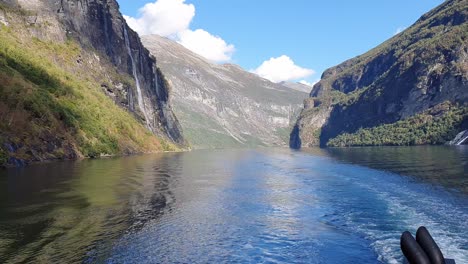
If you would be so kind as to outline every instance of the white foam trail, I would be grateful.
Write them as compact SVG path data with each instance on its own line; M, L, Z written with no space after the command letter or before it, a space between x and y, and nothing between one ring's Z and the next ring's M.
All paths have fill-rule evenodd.
M436 240L442 251L445 257L457 259L457 263L468 263L468 250L466 247L467 241L463 238L467 236L466 230L468 230L468 215L465 210L464 206L458 207L459 204L447 204L444 198L437 195L437 191L418 184L402 181L385 181L385 179L393 178L394 174L383 172L379 178L369 179L356 183L378 196L378 200L383 201L387 204L387 212L391 215L393 219L386 219L384 224L388 224L403 228L408 228L414 235L417 228L422 225L426 226ZM346 217L346 223L351 226L356 226L359 232L363 233L369 239L373 241L372 246L379 256L379 261L386 263L400 263L401 251L393 245L399 245L398 238L404 230L395 230L393 227L388 230L383 230L374 226L372 221L365 223L356 223L357 219L353 217L352 213L348 213ZM367 174L372 174L370 170ZM433 195L427 195L432 192Z

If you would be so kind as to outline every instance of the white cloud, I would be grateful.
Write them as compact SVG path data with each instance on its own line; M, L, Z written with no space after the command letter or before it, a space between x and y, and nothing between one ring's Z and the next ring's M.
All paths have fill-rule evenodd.
M315 73L313 70L304 68L297 66L291 58L285 55L275 58L270 58L269 60L265 61L256 69L252 71L262 77L274 82L288 81L295 80L308 77Z
M173 39L192 51L206 58L215 62L223 62L231 60L233 54L235 50L234 45L226 43L221 37L213 35L202 29L192 30L188 28L195 15L195 8L193 4L186 4L184 0L158 0L153 3L149 3L140 9L138 18L124 16L129 26L141 35L156 34Z
M396 35L404 31L407 27L401 27L397 28L397 29L394 33L394 35Z
M230 60L236 48L231 44L227 44L223 39L218 36L214 36L202 29L198 29L194 31L188 30L183 31L178 34L179 40L178 42L187 48L196 53L201 55L210 60L218 62L226 61Z
M320 82L320 79L318 79L312 82L309 82L305 80L302 80L298 82L308 86L313 87L319 82Z
M317 80L313 82L312 83L305 80L301 80L300 82L299 80L299 83L309 86L313 87L313 86L319 82L319 80Z
M129 26L141 35L156 34L163 36L169 36L174 35L188 28L195 14L195 8L193 4L184 4L185 0L159 0L152 3L148 3L139 10L139 18L124 16Z

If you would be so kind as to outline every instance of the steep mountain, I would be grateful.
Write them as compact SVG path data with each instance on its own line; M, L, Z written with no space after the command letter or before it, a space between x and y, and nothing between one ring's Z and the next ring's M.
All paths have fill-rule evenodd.
M411 27L368 52L325 71L322 76L321 81L314 86L299 118L291 134L290 146L294 148L307 147L316 145L329 146L441 144L453 139L457 134L468 127L468 0L447 0L443 4L424 15Z
M142 37L143 44L158 58L158 64L173 88L173 96L174 110L181 122L186 138L194 148L212 148L254 146L287 146L289 132L300 110L303 100L307 97L306 93L293 90L280 84L276 84L245 71L237 65L229 64L220 65L214 64L197 55L175 42L155 35Z
M167 82L159 70L155 60L143 46L137 34L128 27L119 11L116 0L0 0L0 164L20 165L29 162L56 159L72 159L82 156L93 157L103 155L124 154L159 151L174 148L174 144L184 145L180 126L172 110Z
M309 94L311 92L312 88L311 86L307 85L297 82L281 82L281 86L282 85L295 90L307 93Z

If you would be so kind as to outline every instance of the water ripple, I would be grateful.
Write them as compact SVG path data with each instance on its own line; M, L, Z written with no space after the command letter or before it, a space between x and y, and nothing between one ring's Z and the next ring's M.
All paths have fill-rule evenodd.
M441 147L421 148L370 148L315 150L300 152L279 149L257 150L220 150L177 153L55 164L0 172L0 254L0 263L30 262L139 263L401 263L402 259L399 247L399 236L403 230L415 231L419 225L426 225L446 255L457 259L457 263L468 263L468 178L466 167L468 160L468 149Z

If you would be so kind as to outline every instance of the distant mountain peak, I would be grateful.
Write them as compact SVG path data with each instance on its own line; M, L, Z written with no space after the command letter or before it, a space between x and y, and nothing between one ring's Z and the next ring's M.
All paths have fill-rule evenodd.
M312 89L312 86L307 85L300 82L292 82L282 81L284 82L280 82L280 84L291 89L292 89L303 92L308 93L310 93Z
M273 83L243 69L238 65L232 63L218 64L210 62L173 41L154 36L143 36L142 41L157 59L162 71L172 84L174 109L183 127L184 134L195 148L208 148L262 146L287 146L289 132L303 101L307 97L307 93L296 91L279 84Z

